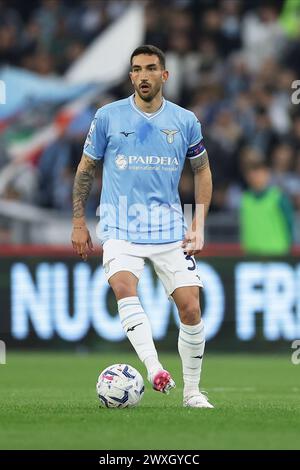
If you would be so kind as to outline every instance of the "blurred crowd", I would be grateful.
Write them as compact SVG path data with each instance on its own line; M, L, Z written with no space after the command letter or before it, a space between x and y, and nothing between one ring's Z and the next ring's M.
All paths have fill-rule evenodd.
M110 23L125 11L129 3L125 0L116 1L82 0L73 1L55 0L28 1L24 2L11 0L0 0L0 65L7 63L31 70L42 75L63 74L68 68L81 54L84 50L105 28Z
M210 158L214 181L213 212L236 210L240 203L242 191L247 187L245 173L249 165L262 162L271 169L271 182L280 187L292 202L295 209L300 211L300 105L292 101L293 92L292 83L300 77L300 2L256 0L153 0L144 2L146 29L144 43L153 44L165 50L170 77L165 89L166 98L192 110L201 121L205 142ZM20 7L13 2L0 1L0 64L11 64L45 75L63 74L85 49L108 25L122 14L131 2L123 0L100 1L96 0L66 1L46 0L27 2ZM108 102L125 97L133 92L127 79L102 96L73 123L59 139L44 150L34 168L16 178L5 194L8 199L21 198L41 206L70 212L73 176L81 155L83 142L95 109ZM187 164L181 180L180 189L183 203L193 202L193 176ZM101 175L101 168L88 205L88 213L93 216L98 203Z

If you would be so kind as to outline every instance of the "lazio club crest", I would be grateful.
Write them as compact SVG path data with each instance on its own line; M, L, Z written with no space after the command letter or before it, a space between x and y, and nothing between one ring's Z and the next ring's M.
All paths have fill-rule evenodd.
M167 142L170 144L172 144L174 141L174 135L178 133L179 131L180 130L175 130L161 129L161 133L162 131L165 135L166 133L167 138Z
M124 155L118 154L115 159L115 163L118 169L123 170L125 170L128 166L128 158Z

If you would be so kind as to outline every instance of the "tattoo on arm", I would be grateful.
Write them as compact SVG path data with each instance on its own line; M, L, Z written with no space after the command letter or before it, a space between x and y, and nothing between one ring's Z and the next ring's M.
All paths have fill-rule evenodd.
M84 208L90 192L95 174L97 163L96 161L84 155L83 155L77 170L74 182L73 191L73 218L79 218L84 217Z
M195 200L196 204L204 205L204 214L206 217L210 205L212 193L212 177L207 153L205 152L202 156L201 154L202 160L193 170L194 172L194 182ZM198 158L193 159L198 161Z
M208 166L209 166L209 161L207 152L205 151L203 154L197 157L190 160L191 166L194 173L198 173L197 172L202 170Z

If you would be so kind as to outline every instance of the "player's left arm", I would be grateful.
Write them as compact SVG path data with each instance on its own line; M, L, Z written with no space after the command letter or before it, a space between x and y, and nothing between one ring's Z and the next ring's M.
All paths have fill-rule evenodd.
M191 165L194 175L195 214L193 218L192 225L188 230L183 241L182 245L188 255L194 255L200 253L204 244L204 227L205 221L210 205L212 194L212 178L207 151L205 149L200 155L190 160Z

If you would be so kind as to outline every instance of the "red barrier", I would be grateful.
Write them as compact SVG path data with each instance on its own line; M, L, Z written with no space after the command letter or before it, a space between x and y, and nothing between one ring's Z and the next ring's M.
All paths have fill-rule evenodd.
M61 245L2 245L0 248L0 257L16 257L51 256L55 257L59 256L66 257L71 257L76 256L71 246ZM199 257L205 257L216 256L220 257L229 256L240 256L244 254L238 244L208 244L203 250L203 251ZM96 247L94 252L89 253L88 256L98 256L102 255L102 247Z
M71 246L61 245L2 245L0 248L0 257L16 257L51 256L55 257L59 256L66 257L71 257L76 256ZM212 257L243 256L244 254L242 249L239 244L207 244L199 256L200 257ZM102 247L96 247L94 252L89 253L88 256L98 256L102 255ZM300 245L296 245L292 250L291 255L296 256L300 256Z

